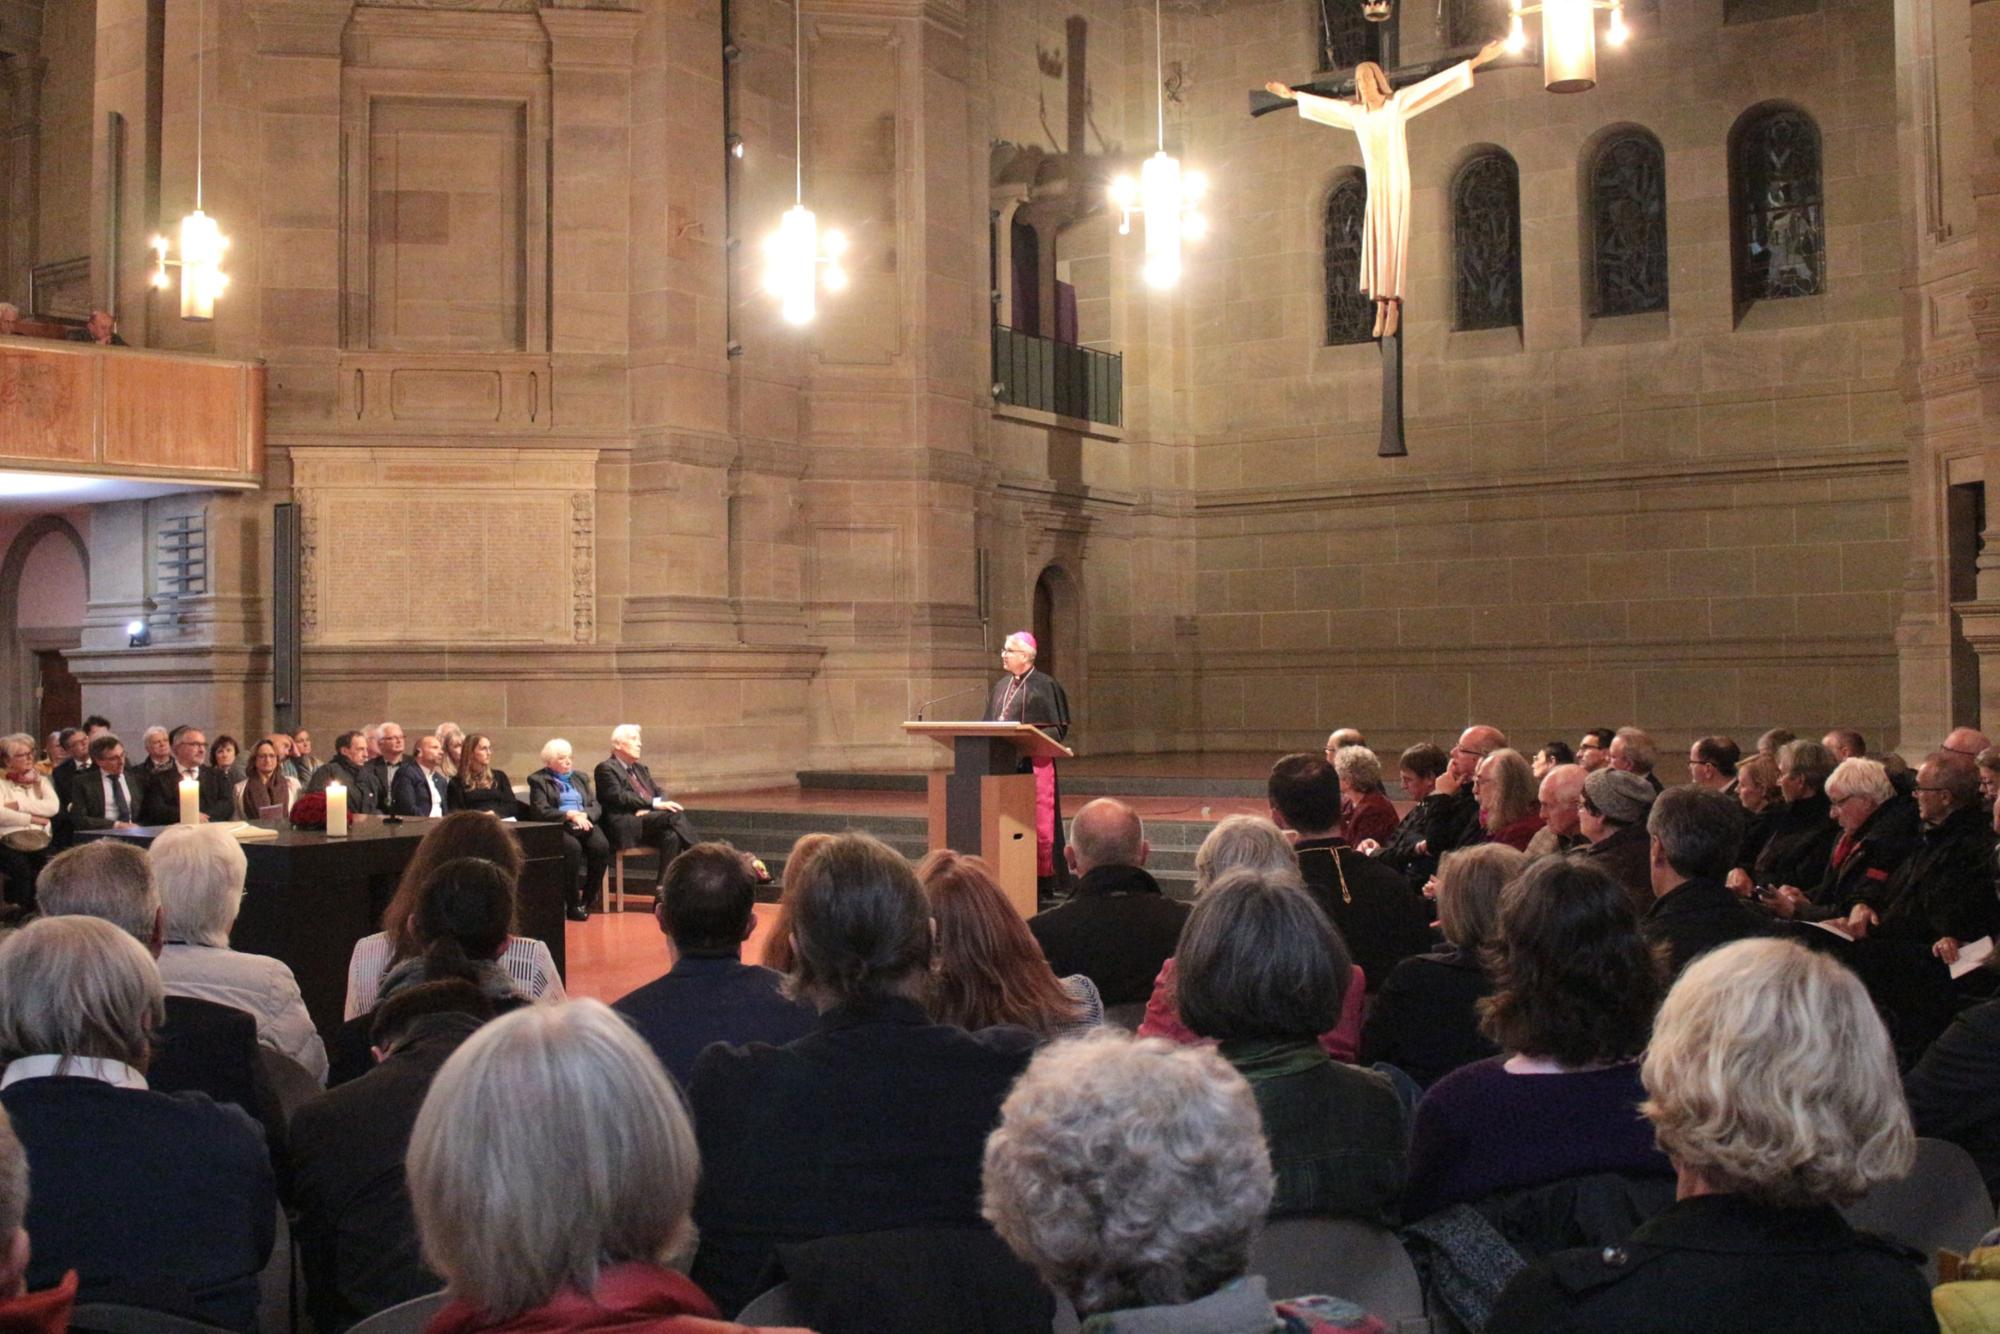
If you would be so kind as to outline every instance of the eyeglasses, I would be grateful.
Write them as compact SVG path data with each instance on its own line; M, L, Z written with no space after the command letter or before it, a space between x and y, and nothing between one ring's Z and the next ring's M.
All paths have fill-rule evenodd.
M1950 790L1942 785L1928 785L1918 784L1912 789L1916 792L1945 792Z
M1488 752L1480 751L1466 746L1454 746L1449 754L1470 756L1481 759L1485 758Z
M1587 798L1578 798L1577 807L1581 812L1587 813L1594 817L1601 818L1603 813Z
M1855 793L1833 798L1830 798L1830 805L1834 807L1838 807L1849 801L1862 798L1863 794Z

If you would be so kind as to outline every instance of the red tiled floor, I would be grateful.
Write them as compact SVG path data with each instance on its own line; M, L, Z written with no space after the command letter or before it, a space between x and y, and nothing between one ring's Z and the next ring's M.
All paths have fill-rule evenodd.
M572 997L588 997L610 1002L663 974L672 962L666 943L651 912L594 912L587 922L567 924L566 942L567 954L566 989ZM742 954L746 960L758 960L777 909L775 904L759 904L755 907L757 924Z

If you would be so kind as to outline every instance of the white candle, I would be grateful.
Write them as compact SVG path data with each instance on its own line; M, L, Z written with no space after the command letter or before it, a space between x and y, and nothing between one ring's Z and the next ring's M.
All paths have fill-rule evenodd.
M192 824L199 823L201 818L199 791L199 784L197 780L184 778L179 783L179 822Z
M329 836L338 837L348 836L347 789L339 783L330 783L325 790L327 814L326 831Z

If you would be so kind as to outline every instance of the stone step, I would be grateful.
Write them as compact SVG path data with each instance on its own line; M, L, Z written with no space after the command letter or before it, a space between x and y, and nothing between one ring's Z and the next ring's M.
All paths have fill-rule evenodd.
M1059 782L1064 796L1113 796L1257 798L1267 794L1265 779L1198 776L1083 774L1063 773ZM795 774L802 789L829 791L852 790L926 792L928 774L919 772L802 771Z

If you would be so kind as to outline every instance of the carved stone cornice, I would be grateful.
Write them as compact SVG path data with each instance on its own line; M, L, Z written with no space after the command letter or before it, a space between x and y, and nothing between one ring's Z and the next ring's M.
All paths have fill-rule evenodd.
M257 50L263 54L336 58L340 55L342 35L352 15L353 5L349 0L250 0L248 10Z
M569 6L557 7L544 6L538 13L550 42L551 68L588 69L631 69L635 59L635 42L643 16L628 9Z

